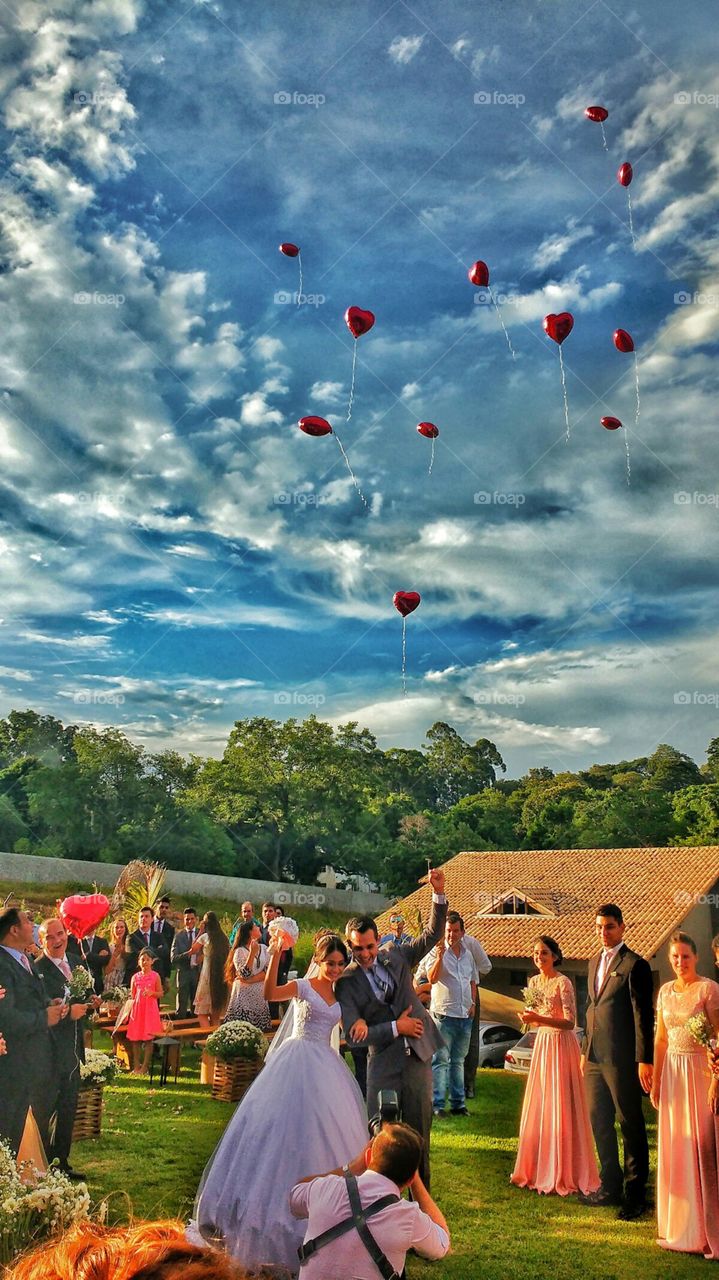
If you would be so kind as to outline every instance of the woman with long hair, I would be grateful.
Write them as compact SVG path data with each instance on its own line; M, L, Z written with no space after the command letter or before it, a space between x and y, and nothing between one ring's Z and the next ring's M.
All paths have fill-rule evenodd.
M117 917L112 923L109 937L110 959L103 976L103 990L106 991L124 985L127 959L125 952L125 945L128 935L128 927L123 917Z
M533 960L538 972L529 982L533 1008L525 1008L521 1016L526 1025L537 1029L522 1110L517 1158L510 1182L546 1194L589 1193L599 1188L600 1183L586 1098L580 1068L580 1050L575 1032L576 1008L574 991L570 978L556 972L563 959L560 945L551 936L543 935L535 940Z
M251 918L240 925L225 965L225 978L227 983L232 985L230 996L223 1022L244 1020L264 1031L270 1030L272 1025L269 1004L263 993L263 986L269 959L268 949L260 942L260 929Z
M704 1018L714 1039L719 1038L719 984L697 974L697 945L687 933L678 931L670 939L669 959L676 978L659 988L651 1101L658 1112L658 1144L656 1190L659 1245L665 1249L700 1254L709 1259L719 1260L719 1081L712 1073L705 1048L691 1035L686 1024L690 1017Z
M351 1072L330 1045L331 1033L342 1017L333 986L347 964L348 954L344 941L333 933L319 938L313 955L317 976L276 985L283 939L273 939L270 945L271 960L265 981L265 998L279 1001L292 1000L294 1017L292 1034L272 1053L239 1104L203 1176L189 1233L220 1244L249 1269L269 1264L286 1266L294 1275L298 1269L297 1250L304 1237L305 1223L291 1216L288 1193L299 1180L313 1173L336 1168L353 1159L367 1145L367 1119L362 1095Z
M225 967L229 951L229 942L221 927L216 912L207 911L201 923L201 933L190 951L202 951L203 961L194 1002L194 1009L202 1027L216 1026L220 1020L227 1004L228 996L228 986L225 976Z

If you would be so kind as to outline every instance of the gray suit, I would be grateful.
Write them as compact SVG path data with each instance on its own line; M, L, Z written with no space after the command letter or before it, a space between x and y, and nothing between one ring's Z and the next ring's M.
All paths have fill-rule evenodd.
M172 942L170 957L171 965L177 968L177 985L176 1014L182 1017L194 1017L194 1001L200 974L201 965L192 965L189 950L191 943L189 932L184 928L175 933ZM197 925L194 930L195 942L200 935L201 930Z
M397 1091L402 1119L420 1133L424 1141L424 1152L420 1173L425 1185L429 1187L429 1145L432 1116L432 1083L431 1064L433 1052L444 1043L433 1021L419 1000L412 983L412 969L444 934L448 903L433 903L429 925L419 938L410 945L399 948L390 943L380 948L378 962L391 979L392 990L385 1003L378 999L365 972L353 962L347 968L336 983L336 994L341 1006L343 1026L349 1042L349 1028L361 1017L368 1025L367 1039L363 1042L368 1048L367 1102L370 1115L377 1110L379 1090L392 1089ZM424 1024L422 1035L417 1038L394 1037L392 1025L407 1009Z

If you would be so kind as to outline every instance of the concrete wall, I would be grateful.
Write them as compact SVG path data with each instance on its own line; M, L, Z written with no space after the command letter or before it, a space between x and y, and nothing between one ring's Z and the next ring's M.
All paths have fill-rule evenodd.
M167 870L165 886L168 892L185 895L190 900L194 894L239 903L249 898L258 910L263 900L270 900L285 906L289 915L293 906L324 907L351 915L364 913L378 915L387 908L390 900L377 893L249 879ZM100 888L113 888L122 869L122 865L18 854L0 853L0 880L38 885L67 882L82 884L89 892L94 883Z

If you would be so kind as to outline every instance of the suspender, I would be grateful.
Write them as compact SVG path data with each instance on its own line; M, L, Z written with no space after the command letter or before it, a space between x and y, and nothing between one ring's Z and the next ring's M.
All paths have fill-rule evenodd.
M373 1202L363 1210L356 1178L347 1170L343 1170L352 1215L301 1246L298 1251L301 1266L311 1258L318 1250L352 1230L357 1230L361 1240L384 1280L400 1280L399 1275L394 1269L367 1226L367 1219L375 1215L391 1204L400 1201L399 1195L388 1194Z

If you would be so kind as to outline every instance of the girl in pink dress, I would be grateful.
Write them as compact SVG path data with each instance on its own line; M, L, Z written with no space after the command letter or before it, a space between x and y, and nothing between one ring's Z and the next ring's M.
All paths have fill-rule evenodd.
M149 948L143 948L138 955L139 971L134 974L131 981L132 1006L127 1027L127 1040L132 1043L134 1064L133 1073L139 1075L148 1073L151 1055L153 1039L164 1034L159 1009L159 999L163 993L162 983L158 974L153 971L154 954Z
M535 943L533 959L539 973L529 981L530 990L539 992L543 998L540 1011L525 1009L521 1017L527 1025L537 1027L521 1117L517 1159L510 1181L516 1185L548 1194L588 1193L599 1188L600 1182L580 1065L580 1050L575 1032L576 1006L572 982L565 976L555 972L562 959L561 949L554 939L543 935Z
M659 989L651 1102L658 1110L657 1202L658 1244L665 1249L701 1254L706 1258L719 1260L719 1127L716 1114L719 1103L719 1081L713 1079L705 1049L686 1029L687 1018L703 1014L719 1038L719 984L697 974L697 947L687 933L676 932L670 941L669 960L677 978Z

